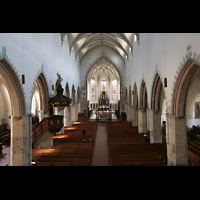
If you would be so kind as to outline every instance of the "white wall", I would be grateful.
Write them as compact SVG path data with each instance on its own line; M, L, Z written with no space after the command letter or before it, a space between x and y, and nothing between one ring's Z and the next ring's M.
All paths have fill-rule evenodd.
M63 79L62 84L64 89L68 78L69 89L70 87L70 94L73 83L77 92L78 85L80 88L80 83L79 60L75 61L74 51L72 51L70 56L69 50L68 41L64 41L62 47L60 33L0 33L0 53L2 53L2 46L6 47L6 53L8 57L13 64L21 78L21 74L25 74L25 79L26 83L23 86L25 94L26 110L27 113L30 113L31 105L31 98L33 89L37 78L40 73L43 72L45 76L49 88L50 98L53 93L51 90L51 85L56 83L57 78L56 73L60 73Z
M168 112L172 111L171 110L171 95L173 91L175 80L176 80L177 72L179 72L179 66L182 67L180 62L184 63L184 57L186 57L187 50L188 44L192 45L191 49L192 53L192 57L196 51L196 55L200 54L200 34L196 33L140 33L139 46L137 40L133 45L133 52L129 52L129 58L126 62L125 67L125 87L129 88L130 84L132 90L135 82L136 82L138 91L138 95L139 101L140 88L142 79L143 77L146 84L148 96L148 105L150 105L151 96L151 92L152 86L156 72L161 76L162 84L164 78L167 77L167 88L164 88Z

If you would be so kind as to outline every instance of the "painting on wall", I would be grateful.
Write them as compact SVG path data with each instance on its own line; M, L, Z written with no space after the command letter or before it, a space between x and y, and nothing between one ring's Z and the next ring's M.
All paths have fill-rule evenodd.
M195 102L195 119L200 119L200 102Z

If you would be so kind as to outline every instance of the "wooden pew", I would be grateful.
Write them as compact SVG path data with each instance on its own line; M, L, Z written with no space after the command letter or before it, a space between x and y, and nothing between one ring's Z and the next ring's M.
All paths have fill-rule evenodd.
M2 144L6 144L6 140L9 146L10 144L10 130L9 130L6 128L7 124L2 124L4 125L0 125L0 142L2 142Z
M111 163L111 166L166 166L165 162L161 161L151 161L153 162L149 161L137 161L133 162L123 162Z
M34 166L89 166L89 163L87 162L36 162L36 165Z

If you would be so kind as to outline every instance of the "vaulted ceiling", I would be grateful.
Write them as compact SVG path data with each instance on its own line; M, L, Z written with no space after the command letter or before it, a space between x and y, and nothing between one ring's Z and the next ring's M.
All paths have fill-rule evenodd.
M110 61L103 57L104 58L102 58L96 62L92 68L91 68L89 73L88 74L88 80L90 81L96 73L97 75L97 81L99 81L102 74L104 74L107 76L105 77L109 82L110 84L111 78L111 74L118 80L116 81L120 81L120 77L118 72L114 66Z
M61 39L62 41L68 39L70 51L70 53L73 47L75 51L75 57L76 59L79 55L79 59L80 63L81 61L86 54L90 51L98 47L103 46L107 47L113 50L119 54L124 61L124 63L127 57L128 59L129 51L133 49L134 35L139 41L139 33L61 33Z

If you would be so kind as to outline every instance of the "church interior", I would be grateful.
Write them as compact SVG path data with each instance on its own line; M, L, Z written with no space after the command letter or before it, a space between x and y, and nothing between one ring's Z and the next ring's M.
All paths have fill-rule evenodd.
M0 33L0 166L30 166L34 167L41 166L200 166L200 47L200 33L195 33Z

